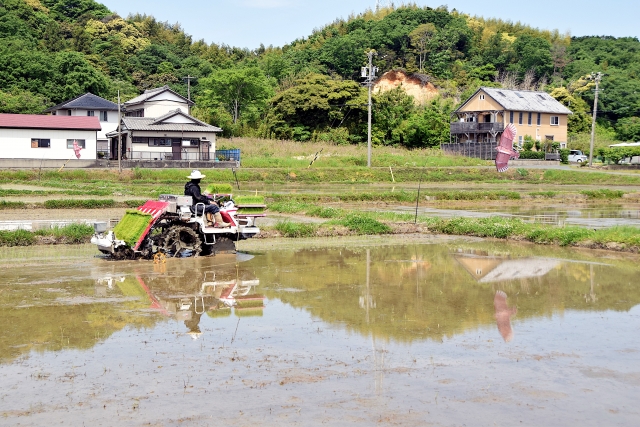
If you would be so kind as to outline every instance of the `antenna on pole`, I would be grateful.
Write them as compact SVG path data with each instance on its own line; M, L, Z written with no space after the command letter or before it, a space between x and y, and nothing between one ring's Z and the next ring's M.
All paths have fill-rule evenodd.
M188 100L191 101L190 92L190 84L191 80L194 80L198 78L193 76L187 75L189 76L183 77L183 80L186 80L187 84L187 90ZM190 106L188 106L188 114L190 114Z
M377 67L373 66L372 62L373 56L378 55L375 50L371 49L367 54L368 60L368 66L362 67L361 70L361 78L365 79L364 83L368 88L368 137L367 141L368 153L367 167L371 168L371 143L372 111L372 88L378 69Z

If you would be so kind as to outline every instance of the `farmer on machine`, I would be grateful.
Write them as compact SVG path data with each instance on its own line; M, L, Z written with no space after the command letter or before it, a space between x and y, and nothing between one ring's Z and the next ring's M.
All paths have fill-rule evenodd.
M192 197L192 211L198 215L202 214L202 206L199 212L197 210L197 203L204 203L204 212L209 226L221 228L229 227L231 225L223 221L218 205L206 196L202 194L199 184L201 179L205 177L199 170L193 170L191 174L187 177L192 181L187 182L185 186L184 195Z

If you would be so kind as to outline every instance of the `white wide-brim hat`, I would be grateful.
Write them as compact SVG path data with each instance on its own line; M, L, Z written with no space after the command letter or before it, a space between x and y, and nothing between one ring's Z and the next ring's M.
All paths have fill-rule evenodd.
M187 176L187 178L192 179L201 179L207 176L202 174L201 173L199 170L193 170L191 173L191 175Z

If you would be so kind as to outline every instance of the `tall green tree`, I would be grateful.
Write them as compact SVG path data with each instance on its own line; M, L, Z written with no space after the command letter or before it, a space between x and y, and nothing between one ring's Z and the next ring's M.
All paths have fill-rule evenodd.
M201 107L215 109L221 107L231 115L233 125L243 118L248 122L256 122L265 109L268 101L274 94L275 79L267 77L261 68L255 67L249 68L233 68L214 71L211 76L200 80L199 85L201 86L202 94L199 101Z
M451 102L436 98L418 110L402 123L399 130L401 134L402 145L412 148L439 147L444 141L449 141L450 119L452 108Z
M372 125L372 137L373 143L377 144L392 145L401 143L402 133L399 131L403 122L411 116L416 108L414 105L414 98L406 94L402 86L397 88L377 94L374 98Z
M431 48L431 42L435 35L437 30L433 23L420 24L416 29L409 33L409 37L419 59L419 71L423 72L423 65L426 60L427 55Z
M357 134L362 121L367 102L365 90L356 82L313 73L296 80L293 86L277 94L272 100L272 108L270 112L269 123L272 132L277 138L307 139L312 131L326 131L333 128L344 127L350 130L351 135Z

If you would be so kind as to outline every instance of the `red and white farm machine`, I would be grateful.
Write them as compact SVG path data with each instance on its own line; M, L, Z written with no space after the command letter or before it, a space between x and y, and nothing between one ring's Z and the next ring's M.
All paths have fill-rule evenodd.
M209 226L205 217L203 204L196 205L193 210L191 196L160 195L159 200L149 200L134 211L128 212L121 222L127 220L132 222L133 231L116 226L113 230L108 230L106 221L93 224L95 233L90 242L98 246L99 251L116 259L150 259L160 254L171 257L179 257L209 255L222 252L232 252L236 250L235 242L250 238L261 232L255 223L257 217L264 217L265 213L238 213L239 209L245 206L236 206L230 194L214 195L214 199L219 203L222 219L231 226L224 228ZM259 211L264 205L247 206ZM136 223L136 215L144 218Z

